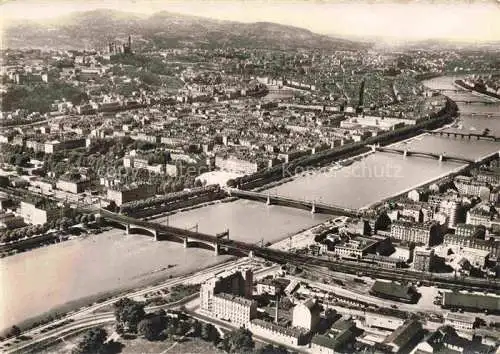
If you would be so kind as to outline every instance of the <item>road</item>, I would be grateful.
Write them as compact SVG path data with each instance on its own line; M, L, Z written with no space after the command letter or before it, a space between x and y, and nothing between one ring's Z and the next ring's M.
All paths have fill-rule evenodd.
M90 306L68 314L60 319L24 332L21 334L30 338L29 340L19 342L15 344L15 338L13 338L0 342L0 351L7 353L14 353L19 352L35 344L69 335L79 331L83 328L89 328L114 321L114 314L111 312L97 313L96 315L95 311L111 305L124 297L134 298L142 296L150 292L159 290L179 284L200 283L211 277L213 273L248 264L253 261L247 258L243 258L232 262L219 264L196 273L169 280L161 284L136 291L96 304ZM161 307L168 307L169 305L150 307L150 311ZM50 329L50 327L60 325L60 327Z

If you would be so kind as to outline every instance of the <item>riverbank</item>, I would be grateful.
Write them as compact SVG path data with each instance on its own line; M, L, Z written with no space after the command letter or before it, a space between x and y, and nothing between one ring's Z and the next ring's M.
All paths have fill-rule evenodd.
M430 130L438 128L453 121L456 117L458 112L458 107L454 101L446 96L446 102L440 111L429 118L421 121L413 125L403 127L397 130L391 131L386 131L376 136L370 137L363 141L352 143L321 151L317 153L304 156L293 160L288 163L282 163L267 169L261 170L253 174L234 179L235 184L238 188L246 190L252 190L293 175L298 171L303 171L309 168L324 166L338 160L357 156L371 150L368 146L378 144L385 146L392 143L401 141L417 135L421 135L422 130Z
M28 317L15 323L4 324L0 329L0 333L9 329L11 325L16 325L22 330L33 328L39 325L62 317L78 310L83 310L87 307L100 303L115 297L122 296L128 293L144 290L153 286L159 285L171 279L190 276L198 272L203 269L204 265L199 264L195 264L190 266L179 266L177 265L160 270L155 270L145 273L140 274L134 277L135 281L132 281L127 285L118 286L112 290L104 291L94 294L80 297L74 300L67 301L59 305L55 306L40 314ZM232 262L238 257L226 255L214 257L209 266L211 268ZM0 311L0 318L3 312Z
M326 227L332 223L331 219L315 226L302 229L298 232L288 235L280 239L268 246L268 248L284 251L289 251L293 249L301 249L309 246L315 244L314 238L315 236L315 231Z
M454 84L460 88L464 89L469 90L473 93L477 93L480 97L491 98L495 99L496 101L500 101L500 95L491 92L485 91L480 91L476 89L476 88L466 84L463 80L458 79L454 81Z
M0 303L9 305L4 307L0 306L0 329L20 324L24 327L52 315L69 311L139 287L140 288L186 274L192 274L204 269L226 262L235 257L228 255L213 256L213 253L202 249L186 249L174 242L155 242L152 238L141 235L125 235L122 230L114 229L100 234L71 240L58 244L5 258L0 260L0 278L5 285L0 293Z
M401 198L405 194L412 190L419 188L424 188L429 186L432 184L451 179L455 176L465 173L470 169L474 167L482 164L494 158L499 154L494 152L478 158L477 162L470 164L464 164L435 178L430 179L423 183L415 186L411 188L406 189L399 193L394 194L378 202L365 205L362 209L376 208L382 205L391 200Z

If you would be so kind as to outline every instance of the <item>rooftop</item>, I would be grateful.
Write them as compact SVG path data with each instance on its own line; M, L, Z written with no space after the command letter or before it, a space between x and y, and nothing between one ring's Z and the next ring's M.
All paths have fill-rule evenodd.
M231 294L223 293L214 294L214 297L218 297L223 299L237 303L241 305L248 306L248 307L252 305L253 301L242 297Z
M407 345L422 329L422 325L418 321L412 320L405 323L392 332L384 341L386 343L392 343L396 345L401 348Z
M250 322L254 325L268 329L272 331L276 332L292 337L297 338L306 333L301 329L294 327L284 327L274 323L265 321L260 319L255 319Z
M408 300L413 300L415 296L415 290L411 286L407 285L403 285L393 282L382 281L376 280L372 287L371 291L379 294L393 297Z

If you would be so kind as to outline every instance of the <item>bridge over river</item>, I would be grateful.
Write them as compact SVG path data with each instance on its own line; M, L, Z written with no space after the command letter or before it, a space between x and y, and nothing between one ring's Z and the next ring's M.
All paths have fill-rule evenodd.
M228 192L230 196L262 202L268 205L272 204L301 209L310 210L311 213L320 213L341 216L354 217L360 217L364 214L358 210L337 206L320 202L313 200L301 200L274 194L262 192L248 191L233 188L229 188Z
M475 133L464 133L455 131L439 130L426 130L423 132L433 135L458 138L471 140L475 139L477 140L481 140L496 141L494 142L500 141L500 137L498 137L491 135Z
M415 271L407 269L387 269L354 261L334 260L312 256L292 253L264 247L256 244L230 239L227 231L217 235L209 235L196 231L192 231L147 221L138 220L130 217L110 212L103 209L94 210L102 219L128 227L129 232L140 229L156 236L156 239L161 240L160 235L170 236L182 240L187 240L188 246L191 241L209 245L214 248L216 256L220 250L241 255L257 256L277 263L288 263L302 266L313 265L327 267L335 271L356 274L360 272L367 275L385 279L412 281L430 285L437 285L444 288L476 290L485 289L494 292L500 292L500 281L496 280L470 277L458 277L448 274L439 274Z
M213 249L215 255L218 255L220 250L220 241L224 239L229 239L229 229L214 236L199 232L196 226L196 231L174 227L166 225L141 220L124 215L111 212L104 209L99 209L98 213L99 217L114 225L125 228L127 234L136 232L145 233L152 236L157 240L168 240L183 243L185 248L192 247L197 247Z
M415 151L407 149L400 149L389 147L371 146L373 151L385 152L392 153L400 154L404 156L416 156L436 159L440 161L454 161L469 164L479 161L479 159L477 160L467 158L458 156L451 156L447 154L441 153L442 154L427 152Z

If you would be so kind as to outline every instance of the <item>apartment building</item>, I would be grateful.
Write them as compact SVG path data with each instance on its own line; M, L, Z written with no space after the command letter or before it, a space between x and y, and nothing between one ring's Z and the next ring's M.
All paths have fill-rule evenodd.
M416 244L432 245L436 244L440 241L441 231L439 225L436 223L431 222L425 223L415 223L404 221L395 221L391 226L391 232L390 234L392 238L404 241L418 243Z

